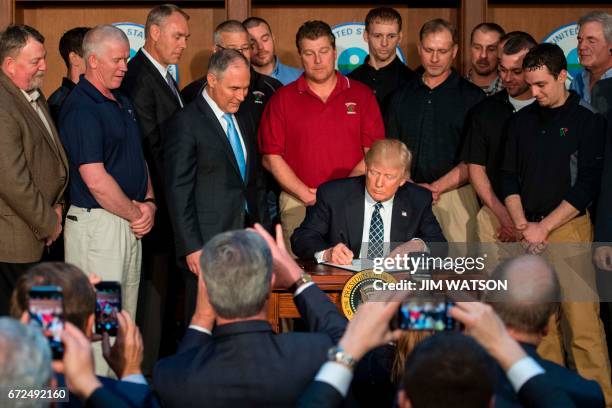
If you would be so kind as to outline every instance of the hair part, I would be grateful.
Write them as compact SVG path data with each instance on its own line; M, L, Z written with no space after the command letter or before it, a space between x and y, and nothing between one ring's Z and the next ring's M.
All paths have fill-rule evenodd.
M215 29L213 33L213 40L215 45L220 44L221 40L221 35L224 33L246 33L248 37L248 32L244 25L240 21L236 20L226 20L218 25Z
M248 30L248 29L256 27L263 24L267 27L268 30L272 35L272 31L270 26L268 22L262 18L258 17L249 17L242 22L243 26Z
M409 179L412 162L412 154L411 152L404 143L397 139L386 139L388 138L375 141L371 146L365 156L365 163L368 167L376 162L380 163L381 161L385 163L392 161L398 161L405 177Z
M318 20L310 20L302 24L298 30L296 34L296 46L299 54L301 51L301 44L304 39L312 40L316 40L322 37L326 37L328 38L333 49L336 49L335 37L330 26L326 23L322 21Z
M504 36L500 42L505 41L502 50L502 54L509 55L514 55L519 53L524 50L529 50L537 45L537 41L529 34L525 32L519 31L514 31Z
M504 29L499 25L495 23L491 22L484 22L475 26L471 32L470 37L470 43L473 43L473 38L476 31L489 32L495 32L499 34L500 40L505 34Z
M440 18L435 18L437 19L430 20L423 24L419 32L419 39L421 43L427 35L444 31L448 31L450 34L452 39L453 45L458 44L458 35L457 30L455 26L449 22L445 20Z
M42 330L34 325L25 325L17 320L7 317L0 317L0 383L4 389L39 389L50 386L51 374L51 351L47 339L42 335ZM27 406L32 407L43 407L47 405L43 399L34 404L21 404L16 400L6 400L2 402L6 408Z
M261 312L264 306L270 290L272 274L272 257L270 249L264 239L254 231L242 230L223 232L215 236L204 246L201 261L202 275L206 285L211 305L219 316L226 319L245 318L253 316Z
M164 23L165 19L172 15L174 13L178 13L184 17L187 21L191 18L188 14L179 7L173 4L166 3L155 7L148 13L145 25L145 38L148 38L150 33L151 27L154 25L160 26Z
M436 334L425 339L417 345L407 359L403 379L403 388L413 407L428 407L487 408L494 394L496 373L494 362L484 349L472 338L459 333L448 332Z
M588 13L583 16L578 20L577 24L579 29L583 25L587 23L594 22L601 24L604 35L604 37L608 44L612 44L612 15L603 11L597 10Z
M226 71L229 67L237 62L241 62L245 64L248 69L249 65L249 62L243 54L236 50L232 49L221 49L216 52L212 54L211 58L209 59L208 68L207 72L215 76L216 78L221 79Z
M95 302L96 298L95 291L86 274L79 268L71 264L60 262L43 262L32 267L18 279L11 298L11 317L20 318L23 313L28 310L29 298L29 293L33 286L58 286L62 288L63 294L63 310L65 319L80 329L85 332L89 316L95 313Z
M106 24L98 25L88 31L85 35L83 42L83 57L87 60L90 55L97 55L101 52L101 47L108 42L123 42L129 46L129 41L125 33L120 29L112 25Z
M365 29L369 32L370 25L377 22L392 23L397 23L399 27L398 31L401 32L402 26L402 19L400 14L395 9L388 7L378 7L370 10L367 14L365 20Z
M28 39L32 38L43 45L45 40L41 33L31 26L18 24L13 25L9 25L4 31L0 33L0 64L2 64L7 57L14 57L26 46Z
M69 56L72 51L80 57L83 57L83 40L86 34L90 29L90 27L76 27L65 32L60 39L59 46L59 51L61 56L64 61L67 68L71 68L70 60Z
M557 79L562 70L567 70L567 62L563 50L558 45L550 43L542 43L533 47L524 57L522 67L528 71L534 71L546 67L555 80Z

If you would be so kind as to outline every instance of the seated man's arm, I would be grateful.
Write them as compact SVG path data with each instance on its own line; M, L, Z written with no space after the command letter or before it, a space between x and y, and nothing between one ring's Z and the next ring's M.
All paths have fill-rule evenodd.
M79 166L79 172L84 182L95 199L104 209L114 214L131 222L140 218L141 213L137 206L133 204L113 178L106 170L103 163L93 163L83 164Z
M300 226L296 229L291 237L291 244L293 252L301 259L306 260L314 260L317 252L330 248L334 244L327 242L327 237L329 230L331 219L331 209L319 190L317 194L316 204L306 207L306 215L304 220Z

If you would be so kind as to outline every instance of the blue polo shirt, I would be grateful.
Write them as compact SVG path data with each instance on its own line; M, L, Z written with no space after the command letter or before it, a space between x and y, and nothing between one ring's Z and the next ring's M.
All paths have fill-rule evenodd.
M273 72L269 75L271 76L279 81L284 85L286 85L298 79L302 75L303 70L286 65L281 63L277 56L275 58L275 64Z
M60 136L69 160L71 204L85 208L101 208L85 184L79 172L79 167L84 164L95 163L103 163L106 170L118 184L128 198L140 201L144 200L147 189L148 177L146 164L142 150L140 130L135 116L134 109L129 99L116 90L112 91L116 101L107 98L82 76L79 82L66 99L61 109L59 119Z

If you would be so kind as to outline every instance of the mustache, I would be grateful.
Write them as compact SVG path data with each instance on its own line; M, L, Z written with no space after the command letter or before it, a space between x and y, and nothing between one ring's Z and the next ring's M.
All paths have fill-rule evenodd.
M476 63L481 64L485 64L489 65L489 61L486 59L478 59L476 62Z

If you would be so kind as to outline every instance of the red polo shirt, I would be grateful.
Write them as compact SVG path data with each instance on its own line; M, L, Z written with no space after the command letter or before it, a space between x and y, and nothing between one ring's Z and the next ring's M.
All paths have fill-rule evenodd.
M262 154L273 154L282 156L300 180L312 189L329 180L347 177L351 171L364 157L363 148L369 148L374 141L385 137L384 127L380 111L373 92L366 85L346 77L337 72L337 84L325 103L315 93L310 90L303 75L293 82L277 90L266 106L259 128L259 146Z

